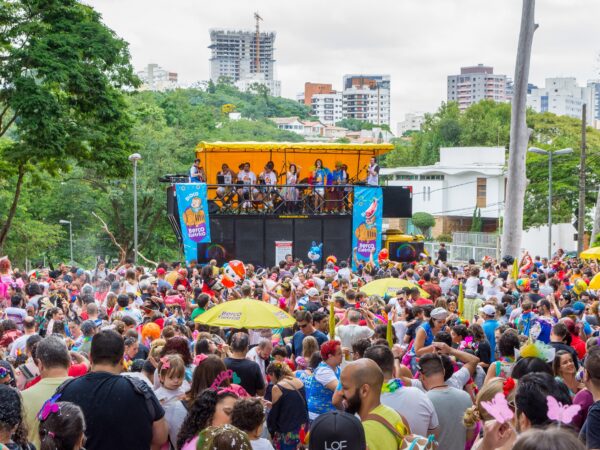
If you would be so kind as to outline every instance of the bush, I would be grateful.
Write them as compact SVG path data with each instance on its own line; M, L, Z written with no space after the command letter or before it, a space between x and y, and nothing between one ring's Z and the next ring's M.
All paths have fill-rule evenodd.
M436 241L440 242L451 243L452 243L453 239L451 234L444 233L442 234L441 234L436 237Z
M429 232L432 227L435 226L435 217L428 213L424 212L418 212L413 214L412 221L413 225L419 229L424 236L429 236Z

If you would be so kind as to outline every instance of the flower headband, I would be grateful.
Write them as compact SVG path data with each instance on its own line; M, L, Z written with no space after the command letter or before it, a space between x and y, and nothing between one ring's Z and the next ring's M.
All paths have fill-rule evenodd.
M503 393L506 398L514 388L515 386L515 382L513 378L512 377L508 377L503 383Z
M166 356L162 357L160 360L161 364L162 362L161 370L171 369L170 368L170 361L168 357Z
M40 410L37 415L38 420L44 421L48 418L50 414L56 413L60 414L60 408L58 404L57 405L57 401L61 396L61 394L56 394L49 399L45 402Z
M199 354L197 355L196 355L193 361L193 365L197 366L199 365L209 357L205 354Z

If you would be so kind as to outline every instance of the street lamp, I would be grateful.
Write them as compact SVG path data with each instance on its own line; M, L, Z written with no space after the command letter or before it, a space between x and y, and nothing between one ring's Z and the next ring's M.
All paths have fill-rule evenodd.
M138 242L137 205L137 162L143 158L139 153L135 153L130 155L128 159L133 163L133 190L134 212L134 261L137 265L138 251Z
M548 156L549 180L548 205L548 259L550 260L552 257L552 165L553 155L558 156L573 153L573 148L566 148L554 151L545 150L540 148L534 147L530 147L528 150L529 152Z
M62 220L63 219L59 220L60 225L61 224L68 224L69 226L70 246L70 264L72 267L74 263L73 254L73 243L72 226L72 222L68 220Z

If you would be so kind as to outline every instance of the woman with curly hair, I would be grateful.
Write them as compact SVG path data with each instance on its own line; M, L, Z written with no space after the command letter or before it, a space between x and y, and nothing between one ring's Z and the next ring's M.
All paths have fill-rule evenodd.
M299 432L308 422L308 412L305 389L302 381L294 376L288 365L283 362L272 362L265 371L273 383L271 396L272 408L267 419L267 426L272 438L274 447L278 450L295 450L299 443Z
M33 450L36 448L27 440L27 428L23 416L22 401L18 391L4 384L0 384L0 448L7 448L11 450Z
M196 449L198 438L198 434L208 427L216 427L231 423L231 414L236 401L240 397L228 388L218 388L218 390L206 389L194 400L180 429L177 439L176 448L180 450L184 448Z

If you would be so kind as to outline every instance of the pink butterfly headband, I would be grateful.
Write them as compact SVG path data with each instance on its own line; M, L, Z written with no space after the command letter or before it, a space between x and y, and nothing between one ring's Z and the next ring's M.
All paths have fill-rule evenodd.
M45 402L40 410L37 415L38 420L44 421L48 418L50 414L56 413L60 414L60 408L58 404L57 405L57 400L60 398L61 394L56 394L49 399Z
M161 364L162 362L161 370L165 370L170 369L170 361L168 357L166 356L162 357L160 360Z
M559 428L561 423L566 425L570 424L581 408L581 405L576 404L570 405L564 405L556 400L553 396L546 396L548 410L547 415L548 419L558 422Z

